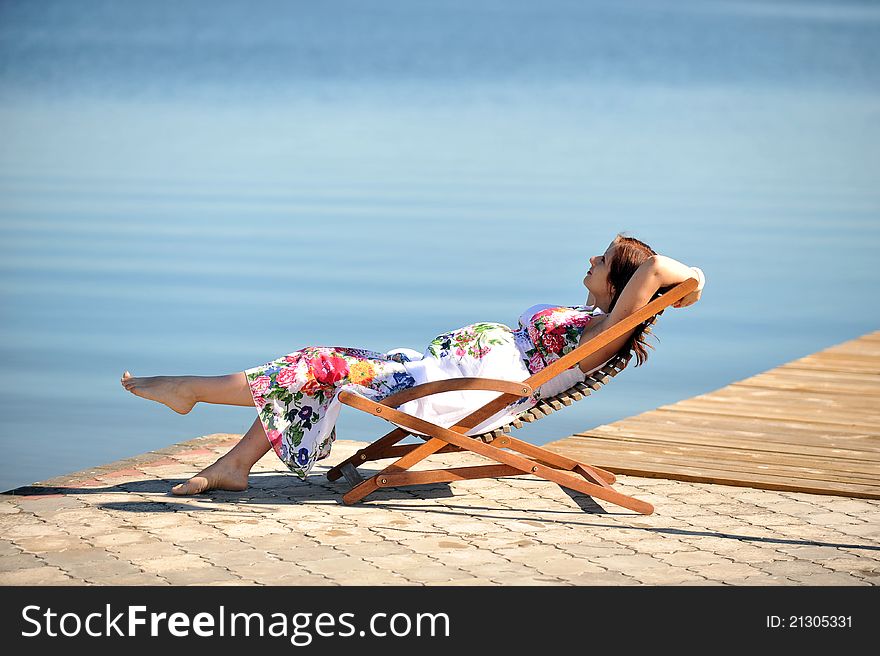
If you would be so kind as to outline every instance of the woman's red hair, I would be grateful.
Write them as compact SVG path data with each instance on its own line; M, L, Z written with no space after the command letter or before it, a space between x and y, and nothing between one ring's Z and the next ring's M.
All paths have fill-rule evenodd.
M632 277L641 264L656 253L650 246L635 238L618 234L612 243L615 247L609 268L608 281L612 288L612 295L608 311L611 312L627 283ZM624 356L631 351L635 354L638 366L645 362L648 354L647 347L654 348L647 341L647 337L651 332L651 327L657 317L654 317L639 325L619 353Z

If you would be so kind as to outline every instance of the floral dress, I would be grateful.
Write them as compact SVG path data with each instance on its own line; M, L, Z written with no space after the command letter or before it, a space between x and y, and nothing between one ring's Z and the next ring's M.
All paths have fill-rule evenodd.
M423 383L459 377L480 377L522 381L575 348L584 327L602 311L591 306L564 306L536 305L522 313L516 330L500 323L477 323L437 336L422 354L402 347L385 353L346 347L307 347L245 372L262 425L275 452L293 473L304 479L316 461L329 455L335 436L334 426L341 408L338 393L345 389L375 401ZM451 426L500 394L492 391L462 391L437 394L402 404L400 410L442 426ZM470 430L468 434L480 434L505 425L536 404L540 398L554 395L583 379L584 375L576 365L539 388L533 396L521 399Z

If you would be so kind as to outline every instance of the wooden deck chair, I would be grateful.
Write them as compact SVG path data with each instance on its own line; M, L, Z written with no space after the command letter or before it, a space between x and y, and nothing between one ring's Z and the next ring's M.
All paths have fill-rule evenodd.
M541 385L640 324L654 321L659 313L694 290L698 283L694 278L675 286L628 317L607 329L522 382L477 378L460 378L426 383L392 395L378 403L348 390L340 392L339 398L342 403L394 423L398 427L328 471L327 478L332 481L344 476L353 487L342 497L346 504L356 503L378 489L382 488L482 478L491 478L531 474L587 495L645 514L653 513L653 505L621 493L611 487L616 478L611 472L572 459L509 436L507 432L562 408L600 388L627 365L632 355L616 356L569 390L540 402L508 425L481 435L467 436L467 431L488 419L511 403L532 395ZM438 393L463 390L484 390L500 392L499 396L473 412L449 429L397 410L398 406L412 400ZM478 454L492 460L494 464L429 470L409 471L411 467L433 454L462 451ZM386 458L398 458L395 462L368 479L364 479L356 469L360 464ZM421 444L394 446L410 434L419 434L425 441Z

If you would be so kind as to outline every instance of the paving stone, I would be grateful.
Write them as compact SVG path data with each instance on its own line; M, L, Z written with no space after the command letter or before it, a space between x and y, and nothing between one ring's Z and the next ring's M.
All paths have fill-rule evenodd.
M786 555L776 550L772 544L761 546L750 544L732 544L730 545L723 545L715 549L714 553L737 562L755 564L787 559Z
M216 568L201 557L191 554L184 554L177 556L172 556L138 561L134 563L144 571L155 573L167 578L170 573L192 569L207 568Z
M706 581L705 577L690 571L678 568L671 567L665 570L657 569L643 569L630 575L644 585L660 586L667 585L690 585L697 582Z
M149 531L158 531L162 529L176 527L180 525L181 517L178 513L169 511L163 511L157 509L157 511L149 514L135 514L129 519L128 523L133 526Z
M266 581L265 585L309 586L332 586L340 584L318 574L312 574L304 570L298 570L294 569L280 572L274 577Z
M782 560L771 562L754 564L755 568L769 575L788 578L792 581L792 577L801 577L821 573L828 573L829 570L819 564L808 561L792 560Z
M162 573L162 577L166 579L171 585L181 585L185 586L194 585L203 585L208 583L227 582L233 583L237 582L241 582L242 578L223 568L217 567L200 567L183 570L176 570L169 572Z
M631 543L637 548L638 553L649 554L666 554L680 552L694 551L696 548L675 538L656 537L658 538L643 538ZM619 551L630 552L634 550L626 548ZM564 550L566 545L560 545Z
M426 584L449 581L467 576L467 574L461 569L441 564L436 564L432 565L397 566L393 571L397 574L411 581L417 581Z
M252 520L248 519L233 523L225 523L217 527L228 536L236 538L249 538L260 537L275 534L280 534L285 535L290 533L290 529L279 522L272 520Z
M532 567L542 574L554 576L563 580L567 580L571 576L585 573L606 571L605 568L586 560L573 558L559 555L559 557L547 557L528 563Z
M616 543L604 542L597 544L575 544L565 543L558 545L561 550L575 557L589 559L601 556L622 555L631 555L637 553L632 549Z
M12 572L20 569L44 567L46 563L33 554L22 553L12 555L0 556L0 572Z
M153 560L165 557L172 557L186 554L183 550L177 547L172 544L154 540L144 542L119 545L113 545L106 547L106 550L121 559L133 562L139 562L145 560Z
M170 585L167 580L157 575L138 571L137 573L123 574L108 576L100 581L97 585L112 586L159 586Z
M469 574L481 578L487 578L497 582L505 581L506 584L516 585L518 580L521 578L531 577L540 574L535 568L523 564L503 561L498 563L494 562L486 563L475 563L463 564L457 568Z
M804 576L793 577L798 583L809 586L854 586L873 585L867 581L843 572L831 572L827 573L820 573Z
M274 534L263 536L255 536L243 538L232 543L236 544L239 542L243 545L268 552L289 551L305 547L326 547L312 538L304 535L293 533L286 534Z
M51 516L64 509L73 508L83 508L83 503L74 498L63 495L54 495L45 497L36 497L24 498L17 503L23 511L32 512L40 516Z
M827 560L839 558L842 552L833 546L821 546L790 544L778 544L775 549L794 558L801 560L821 562Z
M362 557L374 557L392 555L404 555L413 553L412 549L408 548L405 544L387 540L383 540L379 542L372 542L355 545L345 545L345 553L352 556Z
M224 539L228 541L229 537L225 532L218 529L213 526L196 523L183 526L166 528L153 533L161 536L161 540L174 543L212 539Z
M639 572L646 569L667 570L671 566L667 563L660 559L663 555L658 555L656 558L645 554L635 554L633 555L622 555L600 556L592 559L592 562L604 569L610 571L616 571L624 573L630 576L637 577Z
M20 537L48 537L52 535L56 529L50 524L43 522L37 523L23 523L4 529L4 538L14 540Z
M534 561L534 559L562 557L569 556L566 552L559 548L553 545L546 545L540 544L511 548L503 548L493 549L492 551L511 561L516 562L529 563Z
M226 553L202 554L198 554L205 560L215 565L230 568L237 568L248 567L254 565L270 564L276 567L289 563L289 561L283 561L273 557L265 552L260 551L253 549L241 549Z
M15 543L19 548L25 551L38 554L48 552L63 551L69 549L89 549L93 548L91 544L77 536L71 536L60 532L55 535L46 537L18 538Z
M366 560L352 556L348 556L341 558L334 558L304 562L299 565L312 573L321 575L336 581L356 579L360 573L371 573L377 570L390 571L396 571L397 568L384 567L376 564L376 560L380 560L387 557L377 557L371 560Z
M438 581L431 584L437 586L458 587L476 586L474 587L494 585L494 582L490 579L486 578L468 577L470 578L455 579L447 581Z
M62 565L62 569L72 577L95 584L100 584L107 579L117 576L127 576L140 574L141 570L129 562L111 558L99 562L89 563L82 562Z
M22 540L17 541L19 544L8 541L4 539L0 539L0 557L5 556L17 555L22 552L22 550L33 552L33 549L30 549L20 544Z
M724 562L722 563L711 563L699 566L695 571L707 578L725 581L765 575L765 573L753 566L741 563Z
M559 586L565 585L565 582L556 577L539 575L534 576L530 576L517 579L515 585L528 586L539 586L541 587L554 585ZM511 585L514 584L506 581L498 581L499 584L504 585Z
M44 566L37 568L26 568L8 572L0 572L0 584L13 586L24 585L57 585L67 583L74 579L57 567Z
M880 527L876 524L872 524L864 523L866 524L844 525L836 527L842 534L849 536L854 536L870 540L875 544L880 544Z
M733 561L711 552L701 551L681 551L683 552L665 553L659 553L655 555L656 559L674 566L682 568L695 568L700 570L707 565L729 563Z
M41 558L48 563L59 567L67 571L72 567L84 566L86 567L104 562L117 560L115 555L102 548L91 548L89 549L69 549L62 551L52 552L48 552L41 554Z
M329 527L321 530L313 531L309 531L306 535L319 544L332 545L344 545L370 543L374 543L384 541L381 536L364 527L352 526L345 526L343 527Z
M113 531L113 532L100 535L90 536L89 541L96 547L105 547L150 542L151 538L148 534L133 528L121 528Z
M325 559L335 559L349 557L344 549L337 549L329 545L317 545L315 546L295 546L288 548L273 548L270 553L282 560L301 563L305 563Z
M880 577L880 562L867 562L863 559L851 557L831 559L822 561L822 566L831 570L845 572L868 578L875 577Z

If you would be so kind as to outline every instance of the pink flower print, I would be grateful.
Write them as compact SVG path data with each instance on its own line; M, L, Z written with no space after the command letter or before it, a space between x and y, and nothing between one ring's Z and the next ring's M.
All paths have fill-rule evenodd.
M561 351L564 345L564 341L561 336L551 333L546 333L543 337L543 343L547 351L552 353L557 354Z
M266 430L266 434L270 442L273 446L273 448L281 442L282 437L282 433L277 430L273 429Z
M543 369L545 365L543 360L539 353L534 353L529 360L528 367L531 373L535 373Z
M529 337L533 344L538 344L540 339L540 333L534 325L530 325L528 329L528 333Z
M474 347L472 350L472 355L476 358L481 359L490 352L490 347Z
M276 376L276 382L277 384L286 388L291 388L298 382L298 378L295 369L292 367L281 369Z
M298 363L302 356L299 352L287 355L284 358L285 362L292 364Z
M250 383L251 390L254 396L262 396L270 389L271 383L270 377L265 375L261 375Z
M326 355L322 353L314 357L309 360L309 368L316 381L324 385L331 386L335 383L343 378L348 374L349 368L347 363L343 358L339 357Z
M256 395L254 398L255 403L259 410L262 410L266 404L267 403L266 399L262 396Z

